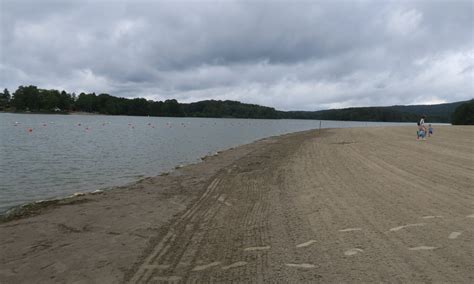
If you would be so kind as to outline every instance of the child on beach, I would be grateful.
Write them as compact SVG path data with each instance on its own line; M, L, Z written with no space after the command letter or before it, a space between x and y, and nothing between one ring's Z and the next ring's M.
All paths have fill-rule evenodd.
M419 128L417 132L417 140L420 140L420 137L422 140L426 140L425 135L425 131L423 127L419 127Z
M429 124L428 132L428 136L429 138L432 134L433 136L433 129L431 124Z

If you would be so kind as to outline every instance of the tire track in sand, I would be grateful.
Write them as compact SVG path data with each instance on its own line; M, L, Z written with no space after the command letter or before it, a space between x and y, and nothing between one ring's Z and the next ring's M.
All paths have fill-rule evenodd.
M139 266L136 272L130 280L129 283L135 283L148 282L153 273L158 271L155 268L157 262L168 267L171 265L168 263L162 263L161 258L171 249L173 242L177 241L180 243L186 242L182 238L186 229L185 223L189 222L196 218L196 213L203 207L217 187L220 179L214 178L202 195L177 221L177 222L173 224L161 241L157 244L153 250L145 260L143 264ZM190 239L189 237L187 241L192 240L193 234ZM178 240L178 233L180 237ZM176 254L176 251L172 252ZM182 279L181 275L179 279Z

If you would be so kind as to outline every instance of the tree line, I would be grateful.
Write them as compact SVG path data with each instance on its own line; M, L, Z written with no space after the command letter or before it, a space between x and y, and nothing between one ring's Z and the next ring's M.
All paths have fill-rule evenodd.
M198 117L261 118L282 118L281 114L273 108L260 106L251 104L244 104L234 101L218 101L210 100L187 104L181 103L174 99L162 101L155 101L142 98L135 98L131 99L112 96L105 93L98 94L92 93L81 93L78 95L64 91L41 89L35 86L32 85L28 86L19 86L17 90L12 94L6 89L0 95L0 110L21 112L54 113L84 112L111 115L156 116L185 117L183 116Z
M455 109L468 102L460 102L428 106L424 105L414 106L364 107L315 111L280 111L270 107L242 103L237 101L225 101L209 100L192 103L179 103L174 99L162 101L155 101L142 98L135 98L131 99L112 96L108 94L82 93L78 95L64 91L42 89L32 85L28 86L20 86L12 95L6 88L0 95L0 111L55 113L83 112L112 115L155 116L188 117L242 118L281 119L305 119L328 120L365 121L394 122L416 122L421 115L428 115L427 122L450 122ZM455 116L455 123L474 120L472 106L474 101L471 100L469 105L462 108Z
M452 116L452 124L457 125L474 125L474 99L471 100L462 104L456 108Z
M41 89L31 85L29 86L20 86L12 95L6 88L0 95L0 110L6 110L20 112L58 113L80 112L84 112L113 115L158 116L184 116L182 109L176 100L156 101L152 101L141 98L130 99L115 97L108 94L102 93L98 95L94 93L81 93L78 95L64 91Z

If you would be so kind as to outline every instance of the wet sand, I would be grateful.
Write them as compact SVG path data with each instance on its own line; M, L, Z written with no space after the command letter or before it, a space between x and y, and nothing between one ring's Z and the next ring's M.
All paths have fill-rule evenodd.
M0 283L77 282L87 283L146 282L359 282L440 282L473 283L474 276L474 127L437 126L434 136L425 141L415 141L415 127L368 128L310 131L270 138L222 152L198 164L183 167L168 175L145 179L135 184L99 194L81 196L35 208L27 216L0 223Z

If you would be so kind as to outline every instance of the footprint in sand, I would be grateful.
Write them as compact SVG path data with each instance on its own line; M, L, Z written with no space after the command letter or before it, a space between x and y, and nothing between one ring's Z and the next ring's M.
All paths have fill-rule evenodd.
M427 219L442 218L443 218L443 216L437 215L430 215L428 216L424 216L420 218Z
M355 255L359 253L363 252L363 250L358 248L354 248L350 249L344 252L344 255L349 256Z
M347 229L342 229L338 231L341 232L347 232L356 231L360 231L363 229L359 228L345 228Z
M408 249L414 251L421 250L432 250L437 249L437 247L425 246L419 246L417 247L413 247Z
M463 233L461 232L453 232L447 237L450 239L455 239L461 235Z
M179 276L156 276L152 278L154 279L152 280L157 281L173 282L177 282L181 280L183 278Z
M224 202L225 200L225 195L224 194L220 196L219 195L218 200L220 202Z
M316 240L311 240L307 241L307 242L296 245L297 248L300 248L309 246L314 243L316 243Z
M170 203L177 206L181 208L186 208L186 206L185 205L174 201L170 201Z
M296 264L292 263L286 263L288 264L284 264L289 267L303 268L307 269L311 268L315 268L315 265L307 263Z
M193 268L192 271L200 271L216 266L221 264L221 262L217 261L218 262L214 262L204 265L199 265Z
M148 269L155 269L162 270L167 269L171 266L170 265L154 264L150 264L143 266Z
M219 195L218 201L225 204L225 205L230 207L231 205L232 207L232 204L226 201L226 197L223 193L220 197Z
M252 247L244 248L244 251L251 251L266 250L270 249L270 246L260 246L256 247Z
M227 266L222 267L223 270L227 270L233 268L235 268L247 265L247 262L243 261L239 261L237 262L236 262Z
M415 224L409 224L401 226L395 227L390 229L389 231L398 231L403 229L406 228L410 227L423 226L426 224L424 223L417 223Z

